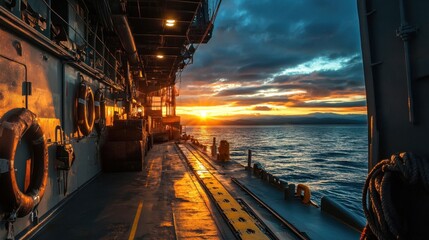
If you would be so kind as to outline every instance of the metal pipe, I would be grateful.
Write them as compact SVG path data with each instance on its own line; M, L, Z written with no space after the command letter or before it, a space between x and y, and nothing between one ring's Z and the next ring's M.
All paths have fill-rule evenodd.
M133 65L137 65L139 62L139 58L133 36L127 19L126 15L112 15L112 19L114 23L115 29L122 44L128 56L128 58L129 62Z
M132 90L131 85L132 87L132 82L130 74L130 66L129 62L125 62L122 67L124 72L126 86L126 92L128 96L126 97L132 97Z
M65 70L67 62L62 61L62 65L61 80L61 118L61 125L63 130L65 131L65 111L66 107L65 102L66 102L65 98L66 88L66 82L65 78L66 78Z
M408 108L409 122L413 125L415 121L414 116L414 105L412 85L412 80L411 65L409 45L409 41L410 35L416 31L416 28L409 25L406 19L405 13L405 9L404 0L399 0L400 6L400 12L401 26L397 32L397 36L401 37L403 41L404 49L405 67L407 84L408 104Z

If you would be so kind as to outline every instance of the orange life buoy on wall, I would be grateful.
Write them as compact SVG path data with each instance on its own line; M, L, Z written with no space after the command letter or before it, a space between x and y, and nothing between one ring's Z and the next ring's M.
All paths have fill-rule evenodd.
M43 132L37 121L36 115L30 111L24 108L17 108L11 110L4 114L0 121L0 200L6 211L12 213L16 213L16 217L22 217L28 215L39 203L44 194L48 176L48 153L46 140ZM24 193L19 189L16 178L15 165L15 155L18 144L21 139L29 141L32 153L32 164L33 166L28 189Z
M90 134L92 132L95 120L95 116L94 101L94 95L90 87L84 82L82 82L79 87L78 98L77 115L78 113L78 126L80 131L86 136Z
M311 203L311 194L310 190L308 186L303 184L299 184L297 185L296 196L297 196L301 197L304 204L308 204ZM303 192L303 196L302 194Z

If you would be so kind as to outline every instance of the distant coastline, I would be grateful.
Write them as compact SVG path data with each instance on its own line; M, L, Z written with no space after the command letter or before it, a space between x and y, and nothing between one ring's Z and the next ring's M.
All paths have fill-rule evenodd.
M316 113L314 114L299 116L261 116L257 117L241 118L233 120L226 120L216 119L206 120L182 121L182 125L190 126L195 125L195 126L200 125L217 126L215 125L238 126L257 126L284 125L303 125L318 124L322 125L337 124L367 124L367 116L365 115L351 114L347 115L333 114Z

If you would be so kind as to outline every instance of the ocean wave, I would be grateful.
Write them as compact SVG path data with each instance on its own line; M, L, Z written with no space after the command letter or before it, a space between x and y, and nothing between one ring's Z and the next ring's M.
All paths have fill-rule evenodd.
M352 155L350 154L352 153L338 152L321 152L314 155L321 158L331 158L344 157Z
M360 169L364 168L367 164L365 163L352 161L344 160L335 160L330 163L338 165L337 167L341 168L342 167L351 167Z
M312 161L315 162L319 163L321 162L325 162L328 160L321 158L313 158Z
M318 202L322 196L326 195L337 201L353 212L362 216L361 203L362 188L367 172L367 129L365 125L337 127L333 126L292 126L272 126L268 127L260 126L249 128L223 127L187 127L187 133L193 135L198 139L204 139L204 144L211 145L212 137L219 139L225 139L230 142L231 158L245 164L247 159L247 150L252 148L252 161L262 163L264 168L285 181L292 183L304 183L309 185L312 190L313 200Z

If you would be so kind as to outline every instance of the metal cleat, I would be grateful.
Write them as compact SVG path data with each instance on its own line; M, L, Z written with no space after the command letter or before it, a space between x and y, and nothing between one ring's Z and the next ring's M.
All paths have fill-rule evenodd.
M38 211L39 210L35 209L30 213L30 221L31 221L33 225L37 225L39 222L38 215Z
M15 239L14 228L13 224L14 220L12 221L8 220L6 223L7 233L6 240L13 240Z

